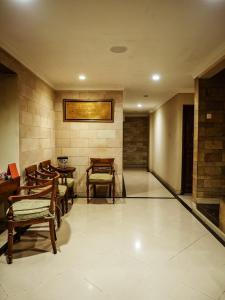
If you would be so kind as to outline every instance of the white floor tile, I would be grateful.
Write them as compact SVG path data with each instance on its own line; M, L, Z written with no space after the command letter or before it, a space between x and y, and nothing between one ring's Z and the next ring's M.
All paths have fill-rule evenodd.
M126 190L126 196L129 197L173 197L173 196L155 177L150 173L142 169L125 169L123 173Z

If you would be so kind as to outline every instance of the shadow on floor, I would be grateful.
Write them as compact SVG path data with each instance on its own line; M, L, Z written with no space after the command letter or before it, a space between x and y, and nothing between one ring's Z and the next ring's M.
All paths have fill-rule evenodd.
M31 227L21 236L20 241L15 242L13 248L13 259L18 259L32 256L40 254L47 252L52 252L52 249L48 224L41 224ZM60 227L56 232L57 238L57 248L60 252L60 247L68 243L70 239L71 233L71 229L69 223L64 219Z
M113 200L109 198L100 197L98 198L90 198L90 200L89 200L91 204L113 204Z

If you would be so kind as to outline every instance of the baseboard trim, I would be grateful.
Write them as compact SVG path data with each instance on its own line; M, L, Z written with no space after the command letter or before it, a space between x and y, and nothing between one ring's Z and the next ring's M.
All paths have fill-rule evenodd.
M148 172L152 173L167 189L174 195L180 194L180 190L176 190L161 177L156 173L153 171L154 170Z
M122 174L122 197L125 198L126 198L127 192L126 194L126 189L124 177Z

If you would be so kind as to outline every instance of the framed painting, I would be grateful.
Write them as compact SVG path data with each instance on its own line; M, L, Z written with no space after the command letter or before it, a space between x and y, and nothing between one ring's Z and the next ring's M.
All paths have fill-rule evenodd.
M64 122L113 122L114 120L114 104L113 99L95 100L64 99L63 102L63 118Z

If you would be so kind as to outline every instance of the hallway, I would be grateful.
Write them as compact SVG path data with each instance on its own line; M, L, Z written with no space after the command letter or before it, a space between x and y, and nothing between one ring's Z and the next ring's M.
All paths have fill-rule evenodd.
M0 300L212 300L225 300L225 71L225 0L156 1L152 0L125 1L39 0L0 0L0 242Z
M134 198L138 197L143 198L147 197L152 198L150 197L157 198L174 198L172 194L154 177L151 173L146 171L146 169L132 168L128 168L130 169L125 169L123 173L124 177L124 181L126 192L126 197L134 197Z

